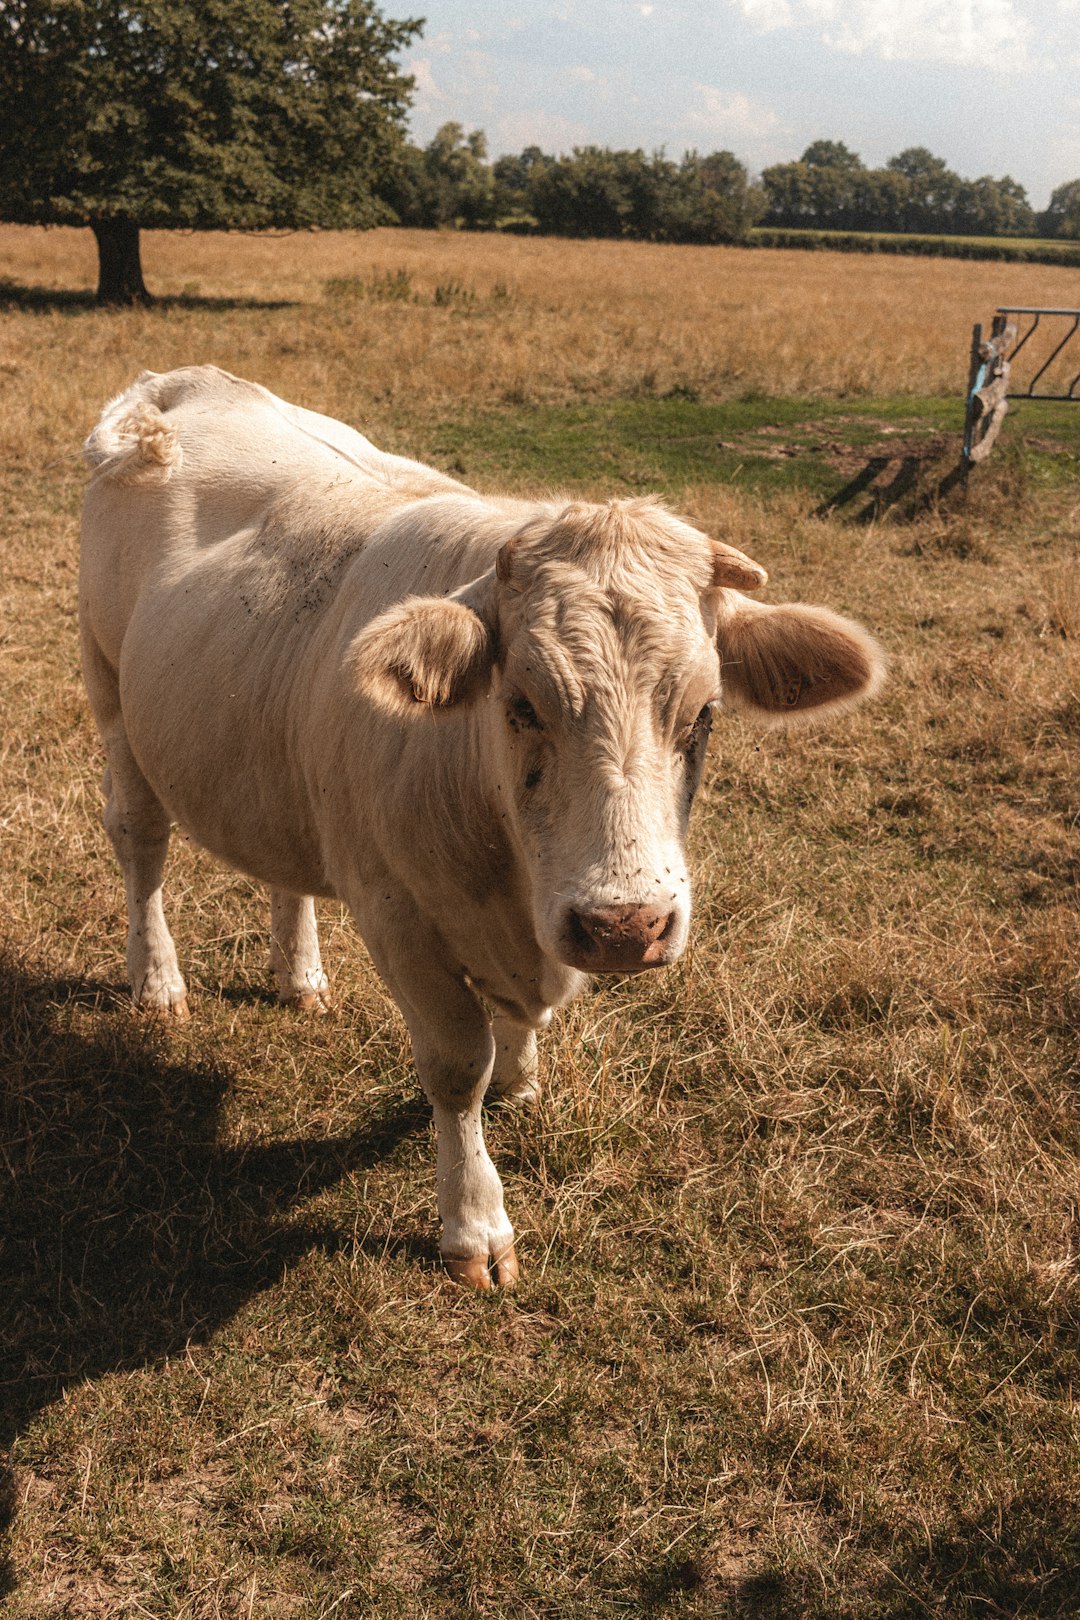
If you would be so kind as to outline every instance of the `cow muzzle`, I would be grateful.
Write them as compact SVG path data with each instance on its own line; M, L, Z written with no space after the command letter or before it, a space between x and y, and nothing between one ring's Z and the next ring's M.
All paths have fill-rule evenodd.
M678 955L680 944L677 912L661 905L600 906L590 910L569 910L564 926L562 958L568 964L588 973L634 973L665 965Z

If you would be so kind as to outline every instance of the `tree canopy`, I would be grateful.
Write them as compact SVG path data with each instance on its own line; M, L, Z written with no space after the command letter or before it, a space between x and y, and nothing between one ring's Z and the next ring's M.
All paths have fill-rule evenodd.
M12 222L84 224L115 248L134 233L136 273L139 227L248 228L365 227L389 217L377 186L400 146L412 83L397 67L394 56L420 30L419 22L386 20L373 0L69 0L4 0L0 19L0 216ZM139 273L135 287L118 282L112 289L122 302L145 294Z
M800 162L812 168L832 168L849 171L861 171L864 166L860 157L854 153L842 142L821 139L813 142L803 153Z
M1065 183L1054 190L1048 208L1039 218L1040 229L1047 235L1067 239L1080 239L1080 178Z
M604 237L676 242L728 242L742 239L762 208L761 193L751 185L745 166L730 152L686 153L678 163L662 154L587 146L557 158L532 145L518 155L504 155L488 166L483 132L466 133L459 123L443 124L426 148L407 147L405 157L384 186L383 194L402 224L431 227L457 224L467 228L491 227L500 222L569 237Z
M965 180L950 170L944 160L922 147L909 148L890 159L883 169L868 169L841 142L815 141L798 162L779 164L765 170L761 178L767 198L766 224L826 229L992 236L1023 236L1035 233L1036 219L1023 188L1009 176Z
M460 123L448 122L442 125L426 148L406 146L381 185L381 193L402 225L435 228L460 224L466 228L494 227L496 220L496 168L488 165L486 138L480 129L467 134Z
M773 165L753 182L744 164L730 152L686 152L678 162L659 152L584 146L555 157L534 145L488 163L483 132L447 122L424 149L408 143L382 185L382 195L401 224L423 227L499 228L575 237L601 237L687 243L745 242L755 223L829 230L971 236L1080 235L1080 212L1075 181L1057 189L1048 210L1036 219L1023 186L1009 176L964 179L925 147L906 148L880 168L869 168L842 141L814 140L797 161Z

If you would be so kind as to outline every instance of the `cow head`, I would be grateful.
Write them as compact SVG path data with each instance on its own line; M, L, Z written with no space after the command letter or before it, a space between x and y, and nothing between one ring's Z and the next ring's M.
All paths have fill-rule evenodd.
M861 699L880 685L883 663L875 643L859 626L821 608L753 603L744 593L765 583L765 571L736 549L711 540L649 500L548 509L503 545L493 570L453 598L413 598L375 620L353 644L357 671L366 690L402 716L454 712L471 705L481 718L487 790L528 877L536 936L551 957L585 972L633 972L674 962L688 937L691 892L684 851L688 815L701 778L714 712L725 702L769 721L827 714Z

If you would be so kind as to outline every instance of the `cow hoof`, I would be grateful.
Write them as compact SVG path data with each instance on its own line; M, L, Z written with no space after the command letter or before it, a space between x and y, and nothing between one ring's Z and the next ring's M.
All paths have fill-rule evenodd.
M520 1109L527 1109L538 1103L540 1096L540 1084L534 1076L526 1076L497 1089L493 1086L489 1091L489 1099L492 1103Z
M494 1272L496 1285L505 1288L513 1288L519 1280L520 1270L515 1248L512 1243L495 1259Z
M144 1000L136 1003L140 1012L166 1020L184 1023L190 1021L191 1015L186 994L165 1001L153 1000Z
M504 1288L512 1288L519 1279L519 1264L512 1243L496 1257L493 1268L489 1271L488 1256L474 1256L466 1258L444 1257L444 1265L448 1276L455 1282L482 1292L490 1291L493 1285Z
M469 1258L444 1257L445 1270L451 1280L463 1286L472 1288L479 1291L490 1291L491 1285L487 1257L474 1256Z
M328 990L306 990L294 996L283 998L283 1005L290 1006L304 1013L310 1013L316 1016L324 1016L332 1010L333 1003Z

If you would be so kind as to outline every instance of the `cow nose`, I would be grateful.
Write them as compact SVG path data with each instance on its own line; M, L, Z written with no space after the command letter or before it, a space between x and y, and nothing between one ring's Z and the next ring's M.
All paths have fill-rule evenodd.
M601 907L588 912L570 911L570 933L585 965L596 971L627 971L644 966L661 964L665 957L664 940L674 926L675 914L649 905Z

